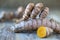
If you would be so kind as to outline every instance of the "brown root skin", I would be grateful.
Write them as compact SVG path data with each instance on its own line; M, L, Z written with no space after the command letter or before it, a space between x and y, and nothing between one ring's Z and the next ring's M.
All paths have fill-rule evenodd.
M16 28L19 28L21 30L23 29L23 30L35 30L40 27L39 26L43 25L47 27L52 28L53 30L56 30L56 31L53 31L57 33L57 32L60 33L60 25L53 21L51 21L47 19L30 19L26 21L22 21L19 23L15 25L18 25L16 28L14 28L14 31ZM19 30L16 30L16 31L19 31ZM21 27L21 28L18 27ZM19 25L18 25L19 24ZM22 29L21 28L22 28ZM31 28L31 29L30 28Z
M36 18L37 15L39 14L39 12L41 11L44 6L43 6L43 3L38 3L35 5L35 7L32 12L30 16L31 16L31 18L33 18L33 19ZM49 13L49 8L48 7L45 7L44 11L41 13L41 17L40 18L44 19L48 14ZM25 16L23 15L23 18L22 18L23 20L27 20L29 18L28 15L26 13ZM20 19L21 22L21 19ZM34 10L36 10L34 11ZM37 12L36 11L37 11ZM36 12L36 13L35 12Z
M36 18L36 17L42 9L43 7L44 6L43 3L38 3L35 6L33 10L32 9L29 9L29 8L32 8L28 6L32 6L32 4L30 3L27 6L25 11L25 14L23 15L23 18L21 18L20 20L16 20L16 23L19 23L20 21L23 21L23 20L28 20L30 16L31 18ZM32 10L32 13L29 14L27 10ZM29 11L30 13L31 11ZM28 8L28 9L27 8Z
M31 15L31 11L32 11L34 7L34 3L30 3L27 5L22 18L18 20L17 20L14 22L19 23L21 21L29 19L30 15Z
M34 8L31 14L31 18L35 19L36 17L39 13L39 11L40 13L43 7L44 7L43 3L37 3Z
M32 11L34 7L34 3L29 3L26 8L24 12L23 19L26 20L30 17L31 11Z
M46 18L49 12L49 8L47 7L46 7L40 12L42 13L38 16L43 19Z

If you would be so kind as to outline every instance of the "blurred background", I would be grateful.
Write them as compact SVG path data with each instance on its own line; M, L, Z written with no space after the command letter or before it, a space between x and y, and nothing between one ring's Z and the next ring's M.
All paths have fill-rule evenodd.
M35 4L39 2L41 2L46 6L50 8L50 11L48 16L54 19L59 22L60 22L60 0L0 0L0 11L5 10L12 10L10 11L14 10L13 11L15 10L20 6L26 7L27 4L31 2L35 3Z
M0 0L0 8L16 8L20 6L24 6L24 7L30 2L36 3L40 2L44 3L44 5L49 7L52 8L59 8L60 6L60 0Z

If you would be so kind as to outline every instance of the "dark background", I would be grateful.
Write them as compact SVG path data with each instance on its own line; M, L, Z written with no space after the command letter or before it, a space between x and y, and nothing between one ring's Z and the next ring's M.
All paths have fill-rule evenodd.
M17 8L19 6L24 6L24 7L30 2L36 3L40 2L44 3L44 5L49 7L52 8L59 8L60 6L60 0L0 0L0 8Z

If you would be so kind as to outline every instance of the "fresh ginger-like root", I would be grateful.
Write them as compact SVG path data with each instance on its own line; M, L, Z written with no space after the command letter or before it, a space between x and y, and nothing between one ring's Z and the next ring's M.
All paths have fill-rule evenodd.
M49 19L30 19L26 21L22 21L14 26L14 30L12 31L16 32L15 31L28 30L36 30L36 29L40 27L38 26L45 25L43 26L48 27L54 30L54 32L59 33L60 33L60 25L54 21L50 21ZM15 26L16 26L16 27L15 28Z
M23 15L23 18L19 20L16 20L16 23L19 23L21 21L29 18L30 16L31 18L36 18L36 17L42 9L44 5L43 5L43 3L37 3L35 6L35 7L33 6L34 4L29 3L28 6L26 7L25 14ZM29 12L31 12L31 11L27 12L27 10L32 10L32 13L29 14ZM29 7L30 6L32 5L32 7ZM32 10L33 7L35 8ZM27 9L27 7L29 7L28 9ZM30 9L31 8L31 9ZM25 19L24 18L25 18Z
M34 3L29 3L26 8L25 10L22 18L18 20L16 20L16 23L20 23L18 22L29 19L30 15L31 15L31 11L32 11L34 7Z
M39 13L39 11L40 13L43 7L44 7L43 3L37 3L34 8L31 14L31 18L35 19L36 17Z
M41 38L44 38L52 34L53 32L54 31L50 28L44 26L40 26L37 31L37 36Z
M41 19L47 18L45 17L47 16L49 12L49 8L47 7L45 7L41 12L39 16Z
M27 20L30 16L31 12L32 11L34 7L34 3L29 3L26 8L24 12L23 19L23 20Z

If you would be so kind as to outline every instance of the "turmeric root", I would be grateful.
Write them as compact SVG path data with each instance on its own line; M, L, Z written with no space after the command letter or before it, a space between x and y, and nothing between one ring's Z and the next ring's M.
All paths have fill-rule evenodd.
M24 8L22 6L18 8L17 11L17 12L10 11L6 12L8 11L2 11L2 15L4 15L0 18L0 22L1 21L5 20L4 21L8 20L13 21L11 20L17 18L18 19L22 18L24 10Z
M32 30L35 30L36 31L37 30L37 34L39 37L46 37L49 36L53 31L57 33L60 33L60 25L54 21L53 20L45 19L45 17L48 15L48 12L49 12L49 8L47 7L40 13L40 18L38 19L36 17L43 7L43 4L40 4L40 3L36 4L36 6L34 7L34 3L29 3L26 8L24 12L25 14L23 15L23 18L21 20L24 20L19 23L10 27L11 31L13 31L13 32L21 32L21 31L32 31ZM32 19L28 19L30 17L30 14ZM11 14L10 15L12 16L13 15L13 13ZM10 18L10 17L7 17L7 18ZM22 12L20 11L19 13ZM40 6L40 5L42 5ZM33 8L35 8L33 9ZM32 11L32 10L34 10ZM31 12L33 12L31 13ZM43 18L41 19L41 18ZM5 16L5 15L4 15ZM27 20L28 19L28 20ZM25 20L26 20L26 21ZM42 25L43 25L43 26ZM41 26L42 26L42 27ZM37 29L38 29L38 30Z
M47 16L49 12L49 8L47 7L45 7L41 12L39 15L40 18L43 19L47 17L45 16Z
M52 34L53 32L53 30L51 28L43 26L40 26L37 31L37 36L41 38L47 37L48 36Z
M29 3L26 8L24 12L23 19L24 20L28 19L30 17L31 11L32 11L34 7L34 3Z
M34 8L31 14L31 18L35 19L36 17L39 13L39 11L40 13L43 7L44 7L43 4L44 3L37 3Z
M16 24L17 23L21 21L29 19L29 18L34 7L34 3L29 3L26 8L25 10L22 18L18 20L16 20Z
M45 9L43 9L43 11L41 11L41 13L39 14L39 18L42 19L46 18L49 12L49 8L48 7L45 7ZM34 14L35 14L35 16L37 16L37 14L34 13L34 14L32 14L30 15L32 19L36 18L36 17L34 17ZM19 23L22 19L19 20L16 20L16 23ZM31 11L34 12L34 11ZM32 15L32 16L31 15ZM33 17L34 17L34 18Z
M28 12L28 14L32 17L30 18L36 18L36 17L41 10L40 16L39 14L40 19L43 19L47 17L45 16L47 16L49 12L49 8L47 7L44 8L42 13L42 11L41 11L43 7L43 4L41 3L37 3L35 6L32 12L32 13L29 14ZM18 23L23 20L25 19L23 17L22 19L16 20L16 23ZM34 10L38 10L36 14ZM36 9L36 5L37 5L37 7L38 9ZM25 15L29 16L26 14L25 14ZM40 7L41 8L39 8L39 7ZM26 10L26 12L27 12L27 11ZM31 14L32 15L30 15L30 14ZM23 16L24 16L24 15L23 14ZM26 18L26 17L25 16L25 18ZM28 18L27 17L27 19L28 19Z
M19 32L23 30L29 30L27 31L31 30L35 30L41 26L42 25L46 27L52 28L55 32L60 33L60 26L59 28L60 25L53 21L51 21L47 19L30 19L32 20L22 21L14 26L12 26L14 30L12 31L17 32Z
M30 16L31 18L35 19L36 17L39 13L40 12L41 12L43 8L43 4L41 3L37 3L34 8ZM40 13L40 17L41 19L45 18L48 14L49 12L49 8L47 7L46 6L42 13ZM18 23L23 20L25 20L23 18L19 20L16 20L16 23ZM27 14L26 13L26 15L27 15ZM24 15L23 14L23 16L24 16Z

